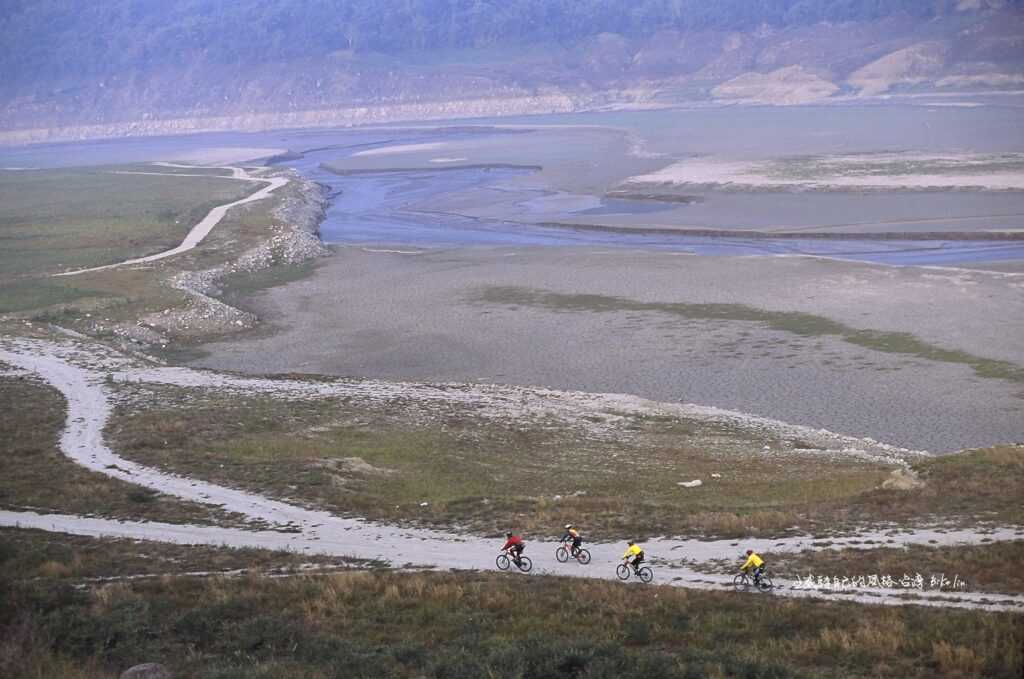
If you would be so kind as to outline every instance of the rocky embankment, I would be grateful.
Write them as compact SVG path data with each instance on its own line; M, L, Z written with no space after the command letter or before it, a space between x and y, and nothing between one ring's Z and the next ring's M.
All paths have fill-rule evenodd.
M169 268L164 282L171 287L186 294L188 300L184 307L172 307L146 315L135 322L123 322L111 328L93 328L97 331L105 330L132 343L166 347L173 338L194 339L249 329L258 324L258 318L253 314L230 305L217 298L224 294L224 281L230 276L241 273L253 273L279 265L296 265L330 253L319 239L318 230L327 205L326 193L323 186L303 178L290 170L289 187L282 195L282 203L273 210L274 223L269 237L221 265L209 269L178 271Z

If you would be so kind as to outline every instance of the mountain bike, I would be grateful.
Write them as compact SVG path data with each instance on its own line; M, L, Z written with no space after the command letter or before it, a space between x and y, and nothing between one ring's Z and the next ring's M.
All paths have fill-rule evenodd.
M625 580L629 579L631 572L638 576L641 581L645 583L650 583L653 579L653 572L648 566L642 566L638 569L634 569L629 565L622 563L616 568L616 574L621 580Z
M734 588L738 591L745 591L752 587L758 591L765 592L770 591L774 586L772 580L765 569L761 574L756 583L753 577L744 572L736 575L733 581Z
M578 548L572 555L579 563L585 565L590 563L591 559L591 554L586 548ZM568 561L570 557L570 549L563 545L557 548L555 554L557 561L564 563Z
M496 559L497 568L503 571L508 571L513 562L519 570L524 573L529 572L532 568L532 562L529 557L521 555L517 558L512 557L506 552L501 552Z

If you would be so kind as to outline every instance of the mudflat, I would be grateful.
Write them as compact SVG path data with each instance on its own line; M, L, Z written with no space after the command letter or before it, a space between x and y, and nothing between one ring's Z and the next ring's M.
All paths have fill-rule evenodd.
M279 286L242 301L266 321L262 332L203 347L206 353L195 365L257 373L296 372L424 381L474 381L634 394L662 401L681 401L725 408L937 453L1024 439L1024 294L1024 276L960 269L892 267L801 257L704 257L617 248L472 247L428 250L340 247L308 278Z

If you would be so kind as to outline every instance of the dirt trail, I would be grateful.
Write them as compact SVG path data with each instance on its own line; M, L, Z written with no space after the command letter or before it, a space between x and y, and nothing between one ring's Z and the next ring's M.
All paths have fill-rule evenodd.
M59 447L69 458L91 470L187 500L214 505L266 522L282 530L246 530L207 526L121 521L64 515L0 511L0 524L84 535L118 537L179 543L284 549L298 552L383 560L396 567L419 565L432 568L491 569L500 541L433 530L394 527L305 508L231 488L166 473L126 460L106 446L102 432L112 410L106 378L217 388L263 389L291 398L361 391L361 397L452 398L479 403L494 416L524 416L535 410L547 417L575 419L602 403L602 396L533 390L514 390L515 397L497 389L498 399L485 386L453 389L453 385L411 385L373 381L306 382L295 380L245 379L196 370L140 368L131 359L94 344L0 338L0 360L18 370L34 373L62 392L67 401L67 419ZM737 542L660 539L645 543L658 582L691 588L718 589L731 584L731 575L704 575L682 564L682 559L701 561L736 557L740 549ZM817 597L894 605L909 604L1024 611L1024 597L957 592L912 592L880 589L853 594L794 589L791 583L779 582L779 596ZM1024 535L1022 528L991 528L980 530L894 530L829 539L835 545L859 547L972 543L1016 539ZM553 558L555 544L532 541L527 552L535 561L534 573L611 578L623 547L619 544L591 544L592 565L560 564ZM800 537L775 540L745 540L742 545L774 553L814 548L815 537ZM609 403L622 406L614 397Z
M229 166L221 168L213 168L202 166L189 166L163 163L162 165L170 167L196 167L196 169L228 169L232 171L231 177L216 177L246 181L265 182L266 186L244 198L214 207L202 220L193 227L178 246L169 250L143 257L131 259L112 264L58 273L54 276L69 276L105 270L117 267L155 261L183 253L194 248L206 238L212 230L224 217L231 208L266 198L289 182L288 177L275 177L265 178L252 176L244 168ZM151 172L124 172L124 174L156 174L170 178L181 177L212 176L204 174L186 174Z
M394 567L421 567L438 570L455 569L492 570L500 539L486 540L419 530L404 530L366 523L346 528L326 524L315 532L290 533L149 522L133 522L65 515L0 511L0 526L21 527L95 537L110 537L157 541L178 544L257 548L385 561ZM926 591L877 588L844 593L802 589L799 583L776 579L773 595L779 596L838 600L887 605L916 605L1024 612L1024 595ZM732 575L704 574L678 564L678 554L696 555L714 552L719 557L736 550L731 541L694 541L654 540L644 544L655 573L655 583L705 590L731 589ZM555 542L529 541L526 552L534 562L533 574L571 576L612 580L624 546L617 544L587 544L594 558L588 567L554 560ZM810 546L811 538L780 541L771 548L775 553L793 551ZM900 544L920 543L922 537L912 533L901 536Z

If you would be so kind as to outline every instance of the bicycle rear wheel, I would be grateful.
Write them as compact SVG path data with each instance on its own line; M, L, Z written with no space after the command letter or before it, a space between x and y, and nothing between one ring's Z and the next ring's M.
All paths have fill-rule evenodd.
M499 554L496 559L496 564L499 569L504 571L509 569L510 561L509 557L504 554Z
M520 571L524 572L529 572L532 568L532 562L530 558L525 556L520 556L519 561L518 567Z
M558 547L555 554L557 562L566 563L569 557L568 552L565 547Z
M646 583L650 583L653 579L653 571L648 567L641 567L638 572L638 574L642 582Z
M577 559L581 564L585 565L590 563L591 559L591 555L587 549L581 549L577 554Z
M734 588L738 591L746 591L749 584L748 579L745 573L742 573L735 576L733 582Z
M769 575L763 573L760 578L759 585L759 589L764 592L769 591L773 588L773 583Z

